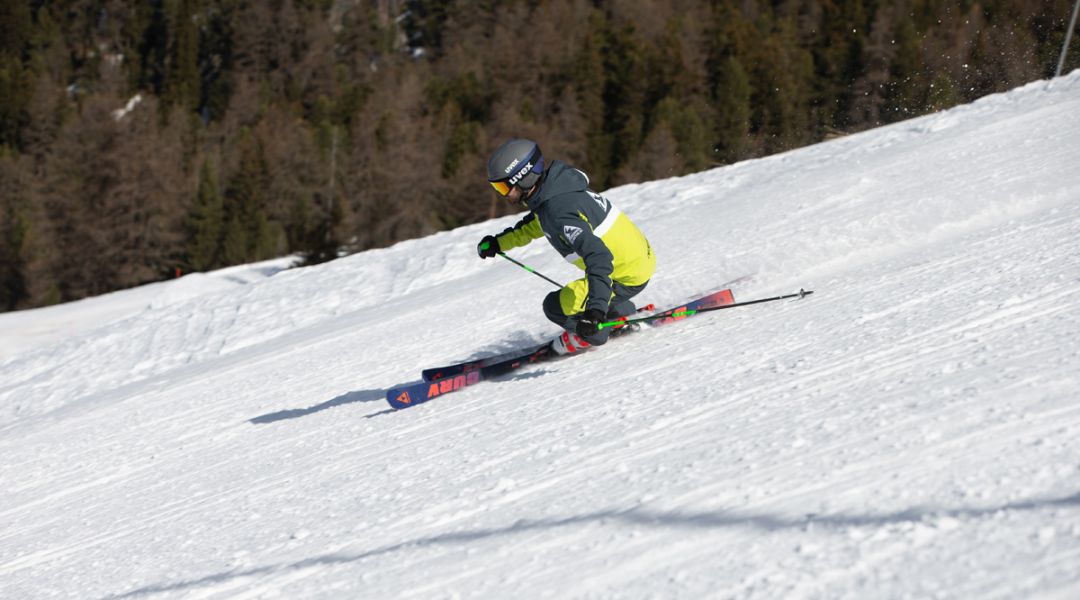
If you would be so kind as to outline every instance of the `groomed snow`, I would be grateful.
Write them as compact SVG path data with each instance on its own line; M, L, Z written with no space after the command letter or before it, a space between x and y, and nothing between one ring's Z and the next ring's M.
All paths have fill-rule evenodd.
M65 306L0 315L0 598L1080 598L1080 71L944 112L788 153L680 178L605 191L647 233L660 258L658 273L640 300L664 306L731 284L738 301L813 288L810 298L723 311L629 337L575 358L541 364L404 411L391 412L383 398L388 387L418 379L420 369L540 341L556 334L539 309L552 286L502 260L479 261L473 248L480 237L514 223L509 217L302 269L281 270L281 262L213 275L197 275ZM543 241L512 254L557 280L578 276Z

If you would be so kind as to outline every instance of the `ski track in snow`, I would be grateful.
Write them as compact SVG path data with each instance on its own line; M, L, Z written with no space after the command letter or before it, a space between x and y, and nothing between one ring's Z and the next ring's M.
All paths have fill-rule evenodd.
M197 276L75 305L1 316L11 342L0 365L0 598L532 598L1080 598L1080 77L1080 71L1050 83L1039 82L948 111L771 157L680 178L621 187L604 193L638 222L658 251L660 270L640 300L665 307L732 282L737 301L813 288L810 298L718 312L625 338L576 358L550 361L398 413L386 410L385 389L418 378L420 369L536 343L557 333L539 312L548 284L503 261L477 261L475 241L516 221L511 216L305 269L222 276ZM564 282L579 276L540 241L513 256ZM55 333L76 322L72 336Z

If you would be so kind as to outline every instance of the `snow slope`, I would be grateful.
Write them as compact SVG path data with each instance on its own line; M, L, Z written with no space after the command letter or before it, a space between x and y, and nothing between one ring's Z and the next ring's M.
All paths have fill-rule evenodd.
M4 330L21 332L0 358L0 581L1 598L1078 598L1080 586L1080 71L944 112L765 159L605 193L648 234L660 258L659 272L640 300L666 306L733 281L737 300L814 289L812 298L724 311L626 338L576 358L542 364L408 410L390 412L383 398L388 387L417 379L420 369L538 341L556 334L539 309L550 285L503 261L475 259L475 241L514 222L510 217L222 289L170 297L186 278L152 288L169 301L101 299L111 318L80 323L79 335L27 340L56 314L38 310L3 316ZM549 276L569 281L576 273L541 242L513 254Z
M287 257L252 264L226 268L208 273L195 273L176 281L156 283L33 311L31 316L25 313L0 313L0 360L22 352L93 331L105 324L125 318L144 309L159 309L206 293L228 290L264 279L290 267L298 262L298 257Z

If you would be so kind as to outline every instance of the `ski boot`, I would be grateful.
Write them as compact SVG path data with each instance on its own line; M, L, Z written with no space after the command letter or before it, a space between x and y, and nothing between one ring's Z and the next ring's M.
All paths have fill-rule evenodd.
M588 343L575 334L567 331L565 331L551 342L551 348L556 354L561 355L571 354L579 352L590 347Z

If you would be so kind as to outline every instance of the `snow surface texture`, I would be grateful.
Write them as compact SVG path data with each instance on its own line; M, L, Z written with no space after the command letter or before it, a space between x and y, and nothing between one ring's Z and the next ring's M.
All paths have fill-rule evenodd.
M732 282L737 301L813 288L812 298L722 311L625 338L575 358L541 364L404 411L388 411L384 390L417 379L420 369L544 340L557 332L539 310L550 285L502 260L478 261L474 243L514 222L510 217L226 287L214 276L193 276L80 304L3 316L0 406L0 597L5 598L610 598L1079 598L1080 573L1080 71L944 112L761 160L606 192L649 236L660 258L658 274L640 300L666 306ZM540 240L513 255L558 280L578 275Z

